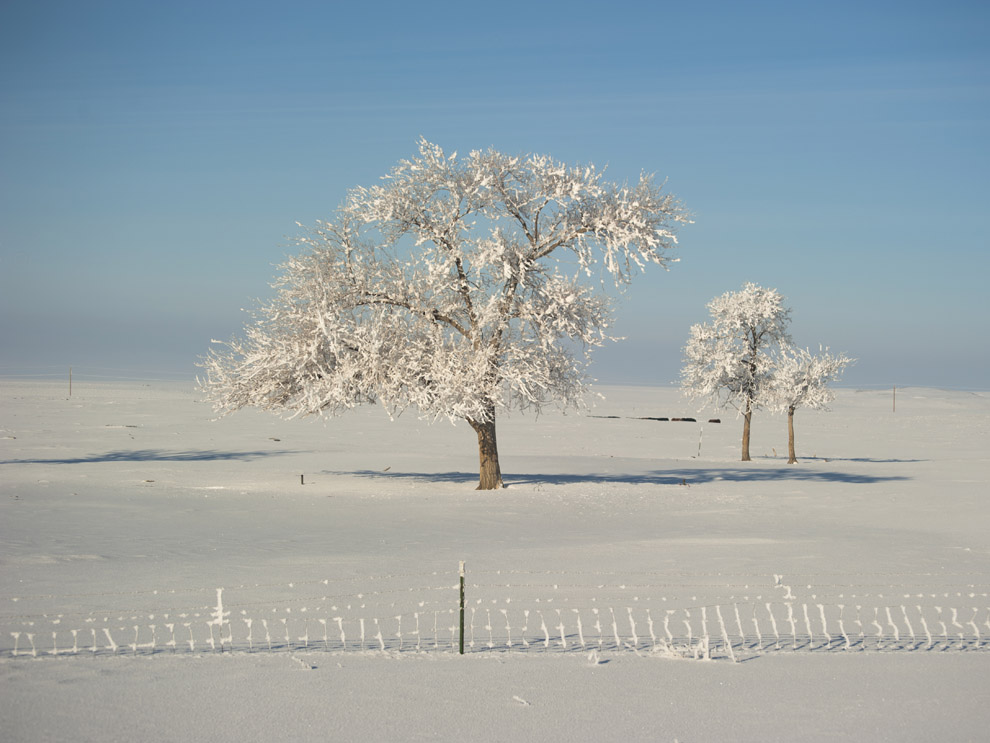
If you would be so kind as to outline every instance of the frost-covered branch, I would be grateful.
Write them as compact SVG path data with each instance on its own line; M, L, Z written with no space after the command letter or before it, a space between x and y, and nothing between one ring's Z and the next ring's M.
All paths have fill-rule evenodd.
M829 385L839 379L844 369L854 361L844 354L831 354L828 348L822 348L816 356L807 349L789 347L781 350L774 360L773 380L768 397L768 406L776 412L787 413L802 407L826 411L835 394Z

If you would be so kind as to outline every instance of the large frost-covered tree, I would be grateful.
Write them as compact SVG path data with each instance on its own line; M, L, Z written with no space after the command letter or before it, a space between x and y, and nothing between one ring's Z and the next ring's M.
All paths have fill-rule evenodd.
M793 420L796 409L802 406L814 409L825 409L834 398L834 394L829 387L830 382L837 381L845 367L853 361L843 354L830 354L827 349L821 349L819 355L813 355L808 349L784 348L775 360L770 395L770 405L778 412L786 412L788 423L788 463L796 463Z
M698 324L691 327L681 374L681 388L691 398L709 398L718 407L733 406L743 415L742 461L750 461L750 431L753 411L767 403L773 376L773 352L781 346L791 345L788 329L791 311L784 306L782 294L747 282L740 291L726 293L712 300L707 306L712 319L710 323Z
M304 252L283 264L275 298L259 309L244 338L236 338L206 356L204 389L220 413L250 406L293 414L336 414L362 403L380 403L393 415L411 406L427 419L465 419L478 435L481 490L502 487L495 429L497 414L513 407L538 410L545 404L578 405L584 392L589 350L609 340L610 302L607 287L617 288L649 264L668 265L678 224L689 221L681 205L645 174L633 186L608 182L594 166L568 167L546 156L508 156L493 150L472 152L463 159L421 139L417 156L399 163L377 186L353 188L334 220L319 223L300 240Z

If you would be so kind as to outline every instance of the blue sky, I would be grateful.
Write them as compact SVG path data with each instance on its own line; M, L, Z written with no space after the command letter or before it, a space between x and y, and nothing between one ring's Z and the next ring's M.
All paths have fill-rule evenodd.
M211 338L229 338L245 323L243 308L268 295L276 266L290 251L296 224L330 216L351 186L372 184L398 160L413 154L420 134L451 151L493 147L510 153L540 152L570 163L606 164L614 180L634 180L642 170L656 173L695 215L696 223L681 230L680 263L640 276L618 307L617 331L628 339L599 351L593 372L604 382L664 384L677 378L689 325L706 319L706 302L749 281L780 289L793 310L793 336L800 345L825 345L859 359L844 378L850 385L925 385L990 388L988 269L990 136L990 5L984 2L777 2L447 3L59 2L8 0L0 5L0 374L75 369L95 374L192 375Z

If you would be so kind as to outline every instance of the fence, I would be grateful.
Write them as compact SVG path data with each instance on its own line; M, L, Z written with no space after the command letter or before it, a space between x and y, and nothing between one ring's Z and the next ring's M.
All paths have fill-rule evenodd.
M302 650L412 652L630 652L733 659L775 652L965 652L990 650L990 607L985 576L940 574L784 575L558 573L509 571L469 572L463 584L457 571L209 588L1 597L0 656L23 658L171 653L270 652Z

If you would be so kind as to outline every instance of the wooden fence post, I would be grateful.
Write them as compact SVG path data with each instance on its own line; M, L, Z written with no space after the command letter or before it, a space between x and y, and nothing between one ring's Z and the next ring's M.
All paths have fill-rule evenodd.
M465 561L460 561L459 569L460 577L459 614L459 654L464 655L464 635L465 613Z

